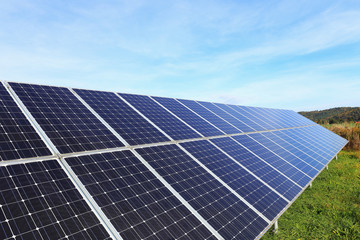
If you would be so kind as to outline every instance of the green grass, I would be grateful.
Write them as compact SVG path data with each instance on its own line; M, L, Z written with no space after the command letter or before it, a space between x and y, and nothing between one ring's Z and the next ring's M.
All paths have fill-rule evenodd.
M342 151L339 155L337 160L334 159L329 165L329 170L324 169L323 171L314 181L311 188L307 188L285 213L278 219L279 229L277 234L272 233L273 228L269 229L262 239L356 239L360 239L360 152Z

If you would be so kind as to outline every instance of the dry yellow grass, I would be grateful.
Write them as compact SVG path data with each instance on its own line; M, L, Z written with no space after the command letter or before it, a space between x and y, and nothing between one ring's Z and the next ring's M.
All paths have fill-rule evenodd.
M325 127L335 133L348 140L349 142L345 147L346 150L360 151L360 124L350 123L344 123L340 124L330 124L322 125ZM360 157L360 152L359 155Z

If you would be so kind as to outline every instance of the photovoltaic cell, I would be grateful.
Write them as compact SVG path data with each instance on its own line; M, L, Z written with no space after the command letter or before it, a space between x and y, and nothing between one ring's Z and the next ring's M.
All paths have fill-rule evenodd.
M302 146L300 146L295 142L290 142L286 141L273 133L274 132L265 132L267 133L263 133L263 135L280 145L286 148L286 150L290 152L294 155L299 158L306 163L311 166L318 170L322 169L324 165L317 161L312 157L311 156L306 154L306 151L302 151L306 148Z
M307 176L286 161L275 154L266 148L260 143L256 142L251 136L255 135L255 136L259 133L254 134L234 136L233 139L234 139L246 148L248 149L262 159L270 165L277 169L282 173L298 184L303 187L312 179Z
M178 101L179 101L195 112L208 121L220 129L227 134L241 133L241 131L230 124L213 113L195 101L189 100L178 99Z
M119 147L124 146L91 112L66 88L37 85L14 83L9 83L24 104L57 148L60 153L68 153Z
M227 156L208 141L206 140L199 141L193 141L180 144L197 159L234 190L270 220L274 219L284 208L288 204L285 200L256 178L238 164L233 160Z
M165 132L172 138L175 140L187 139L192 138L197 138L202 137L194 131L174 116L164 109L158 104L149 97L145 96L128 94L120 94L123 98L149 119L156 125Z
M257 157L239 144L234 140L229 137L225 137L223 138L218 138L209 140L211 141L237 161L243 166L248 169L278 192L289 200L292 200L302 189L296 185L280 173L271 167L262 160Z
M0 153L0 161L36 157L52 155L50 151L22 112L0 81Z
M306 174L311 177L314 177L318 172L318 170L301 159L297 157L288 150L286 148L290 144L285 144L285 147L280 144L284 141L277 142L268 138L266 134L255 134L251 136L251 137L262 144L270 150L280 156L294 166Z
M135 145L171 141L168 138L151 124L115 94L111 92L91 91L88 90L74 89L77 94L84 100L122 137L131 145Z
M251 128L255 130L253 131L262 131L266 129L254 121L237 111L235 105L229 105L217 103L214 103L215 105L233 116L241 121Z
M255 239L267 225L267 222L264 220L240 200L203 168L176 145L160 146L136 149L137 152L184 198L206 221L226 239Z
M303 129L306 131L310 134L313 134L316 139L329 151L334 155L338 153L339 149L341 149L347 142L347 140L326 129L322 127L317 125L314 125Z
M281 115L276 114L277 111L274 109L270 111L264 108L257 107L255 108L251 108L258 113L258 115L262 117L262 119L266 119L267 122L272 122L277 128L277 129L293 127L289 123L289 122L283 119Z
M243 132L250 132L254 131L254 129L250 127L241 121L241 120L234 117L220 108L213 104L214 103L198 101L198 103L217 115Z
M267 130L271 130L281 128L277 126L276 126L271 122L267 121L267 119L265 119L254 110L256 108L243 106L234 105L234 109L244 115L251 120L255 122L263 127Z
M206 239L216 239L209 231L145 166L141 162L134 154L127 150L122 151L67 158L66 160L78 177L109 219L116 229L124 239Z
M223 135L225 134L216 128L200 117L190 110L174 99L170 98L157 97L153 97L155 100L169 110L200 133L201 134L206 137L210 136Z
M0 239L80 239L111 239L107 232L97 218L55 159L46 161L28 163L0 167Z
M312 134L308 134L308 132L303 129L292 129L291 134L290 136L294 136L294 138L296 141L298 137L299 138L301 139L312 146L311 148L319 154L326 159L324 163L325 164L330 160L331 160L334 155L331 151L328 151L323 148L323 147L325 143L318 142L318 138L316 141L315 139L317 138L317 134L311 133Z
M283 130L279 131L276 131L272 133L279 137L288 142L293 144L302 151L304 152L311 157L316 160L316 162L320 163L323 165L327 164L326 163L326 161L315 149L315 151L309 148L310 147L309 144L307 144L301 143L295 140L288 134L288 130Z

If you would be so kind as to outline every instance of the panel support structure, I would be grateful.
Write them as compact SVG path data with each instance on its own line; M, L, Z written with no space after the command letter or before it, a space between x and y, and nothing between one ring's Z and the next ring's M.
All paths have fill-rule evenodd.
M274 224L274 230L273 230L276 235L278 232L278 220L276 220Z

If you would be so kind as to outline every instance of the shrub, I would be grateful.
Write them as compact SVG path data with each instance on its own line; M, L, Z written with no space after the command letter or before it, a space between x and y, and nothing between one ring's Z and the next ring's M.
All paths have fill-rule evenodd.
M348 140L349 142L345 147L344 149L349 150L360 151L360 124L356 124L344 123L342 124L332 124L322 125L325 127L335 133Z

